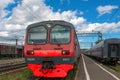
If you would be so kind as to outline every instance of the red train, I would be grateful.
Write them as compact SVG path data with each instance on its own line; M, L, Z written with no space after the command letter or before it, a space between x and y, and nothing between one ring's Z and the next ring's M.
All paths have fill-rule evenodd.
M72 70L77 59L80 53L80 49L76 33L73 25L72 24L65 21L58 20L55 20L51 21L45 21L37 23L32 24L27 27L26 34L26 39L24 47L24 51L25 59L28 65L28 67L33 73L35 77L41 77L58 78L63 78L67 76L68 71Z

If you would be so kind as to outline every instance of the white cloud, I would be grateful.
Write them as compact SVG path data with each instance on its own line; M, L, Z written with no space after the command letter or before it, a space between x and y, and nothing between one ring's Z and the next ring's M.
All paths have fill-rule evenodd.
M117 9L118 7L119 6L107 5L105 6L99 6L98 5L97 10L100 16L108 13L111 13L113 9Z
M76 26L78 26L86 21L86 19L82 17L77 17L70 20L70 22L74 24Z
M0 31L0 36L1 36L5 37L8 36L8 32L6 31L2 31L1 33Z
M116 23L112 22L114 23L87 23L87 20L83 17L77 17L78 12L76 11L72 11L70 10L61 12L61 11L54 12L52 7L48 6L44 3L44 0L23 0L21 6L20 4L16 7L14 8L12 12L13 14L8 18L6 18L1 21L0 22L0 30L4 30L6 32L1 32L0 35L5 34L2 36L12 36L19 35L23 36L24 35L24 31L28 24L45 20L63 20L73 23L75 27L78 32L85 31L92 31L92 30L105 32L110 31L111 31L115 32L120 31L120 22ZM106 10L102 10L101 13L105 11ZM16 32L13 31L17 30L16 31ZM8 5L7 3L6 6ZM10 1L9 3L11 3ZM22 30L20 31L18 30ZM22 31L23 30L23 33Z
M97 31L102 31L100 32L105 33L109 31L114 32L119 32L120 30L120 22L114 23L116 22L110 23L105 22L103 23L92 23L86 24L82 24L81 27L76 27L78 28L78 32L82 32L80 31L84 32L84 31L88 32Z
M79 14L82 15L85 13L82 11L80 11Z
M14 3L14 1L12 0L4 0L0 2L0 8L4 8L10 3Z
M9 11L3 9L5 8L9 5L7 4L14 3L14 0L2 0L0 3L0 19L1 19L6 16L9 12Z
M48 6L46 6L46 3L45 5L44 0L23 0L21 6L20 4L16 7L13 9L12 13L13 13L9 18L5 19L3 19L0 23L1 24L0 29L8 31L8 32L14 29L14 30L25 29L27 26L29 24L40 21L47 20L63 20L71 22L75 25L75 26L83 23L87 20L83 17L77 17L76 14L77 16L77 11L72 11L70 10L61 12L57 11L58 12L53 12L53 11L52 7Z

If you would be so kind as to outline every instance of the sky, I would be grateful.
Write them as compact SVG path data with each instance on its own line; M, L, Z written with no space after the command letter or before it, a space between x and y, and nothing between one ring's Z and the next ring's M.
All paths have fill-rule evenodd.
M75 26L76 32L80 32L78 33L85 32L100 31L103 35L103 39L110 38L120 38L120 0L2 0L0 3L0 37L15 38L17 37L18 38L25 36L25 30L27 26L28 25L36 22L48 20L63 20L67 21L71 23ZM92 42L96 41L99 38L97 37L78 37L80 42ZM90 46L91 44L91 43L89 44ZM85 43L87 44L89 43ZM84 44L83 46L85 46Z

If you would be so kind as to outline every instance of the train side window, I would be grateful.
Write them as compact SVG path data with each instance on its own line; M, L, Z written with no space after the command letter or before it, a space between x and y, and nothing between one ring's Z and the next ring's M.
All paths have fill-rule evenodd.
M46 42L47 34L47 29L43 26L37 26L39 27L34 27L29 29L28 32L28 43L31 44L44 44Z
M69 43L70 41L70 27L69 27L58 25L55 26L51 28L50 39L51 44L52 43L57 43L55 44L62 43Z

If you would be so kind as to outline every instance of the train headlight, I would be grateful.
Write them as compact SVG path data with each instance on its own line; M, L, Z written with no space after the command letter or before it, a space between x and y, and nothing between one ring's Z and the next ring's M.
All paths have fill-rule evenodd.
M70 53L70 51L68 50L62 50L62 55L69 55Z
M28 50L27 53L27 55L34 55L34 51L32 50Z

